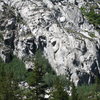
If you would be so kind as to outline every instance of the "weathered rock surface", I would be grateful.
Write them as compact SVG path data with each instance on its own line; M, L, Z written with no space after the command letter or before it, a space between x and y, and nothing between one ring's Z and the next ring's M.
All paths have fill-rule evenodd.
M0 47L0 56L3 60L6 64L7 63L11 61L12 59L12 53L11 49L10 49L6 47Z
M37 48L40 48L44 53L44 54L49 61L51 65L57 73L58 74L69 74L71 78L76 84L80 84L84 82L87 83L91 83L95 77L96 74L100 75L100 34L95 30L93 25L89 24L87 20L83 17L79 8L86 3L84 0L1 0L6 3L11 7L14 7L14 11L17 15L13 17L14 18L9 18L5 25L4 26L4 30L6 31L4 37L4 41L5 41L4 45L10 45L10 48L13 49L13 53L18 56L22 60L28 56L30 56L28 57L34 56L35 53ZM18 12L23 19L24 23L15 23L17 22L18 13ZM27 68L31 68L32 67L32 63L30 62L29 64L26 60L26 64ZM0 3L0 11L4 10L2 7L3 3ZM91 37L90 33L93 33L95 37Z

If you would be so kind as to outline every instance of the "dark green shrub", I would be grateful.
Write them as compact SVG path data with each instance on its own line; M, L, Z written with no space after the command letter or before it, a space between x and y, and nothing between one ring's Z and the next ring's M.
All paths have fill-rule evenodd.
M91 7L89 12L88 13L87 9L82 7L81 10L83 15L86 16L91 24L95 25L95 27L99 27L97 26L100 25L100 14L95 12L93 7Z
M14 78L18 79L19 80L24 80L25 78L26 71L24 63L16 57L14 56L11 62L9 63L4 63L0 58L0 73L1 71L2 65L6 73L10 73L9 72L14 74Z

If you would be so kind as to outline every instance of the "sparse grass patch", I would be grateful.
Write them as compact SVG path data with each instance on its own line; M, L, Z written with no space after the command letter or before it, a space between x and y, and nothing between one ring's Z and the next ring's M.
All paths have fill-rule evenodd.
M96 37L94 33L90 33L89 36L93 38Z

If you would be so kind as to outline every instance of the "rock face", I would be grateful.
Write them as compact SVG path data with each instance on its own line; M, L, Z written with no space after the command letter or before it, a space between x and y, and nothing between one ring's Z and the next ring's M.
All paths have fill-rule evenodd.
M9 48L5 47L0 47L0 56L3 60L6 64L7 63L11 61L12 59L12 52Z
M9 46L9 48L13 50L14 55L17 55L20 59L25 60L24 58L34 56L35 53L37 48L40 48L43 52L46 57L49 61L52 67L56 72L58 75L61 74L69 74L71 78L76 84L87 83L92 83L97 73L99 76L100 72L100 34L95 30L93 25L89 24L88 22L81 13L80 9L79 8L87 2L85 1L89 2L89 0L37 0L1 0L4 1L0 3L0 11L5 13L5 9L1 7L5 5L7 6L14 7L13 11L15 15L9 18L6 18L8 22L4 21L3 21L1 25L3 24L5 32L4 37L4 45ZM25 62L27 68L31 68L32 66L32 62L28 63L26 60ZM94 37L91 37L92 32L94 35Z

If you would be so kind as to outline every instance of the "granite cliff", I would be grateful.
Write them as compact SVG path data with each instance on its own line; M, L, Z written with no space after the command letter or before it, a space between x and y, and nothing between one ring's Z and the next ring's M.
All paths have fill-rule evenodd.
M76 84L86 83L88 84L93 82L96 76L100 74L100 35L99 31L97 31L94 25L89 23L88 19L84 16L83 15L81 11L81 7L86 7L87 3L90 5L95 5L99 8L95 11L98 11L100 9L100 5L99 0L94 1L92 0L1 0L0 3L0 55L4 62L9 62L11 59L12 54L17 56L19 58L24 61L25 64L27 69L32 68L34 67L32 61L31 63L31 58L34 57L35 53L38 48L41 49L45 56L47 58L51 65L58 75L61 74L68 74L75 83ZM100 28L100 26L97 27Z

